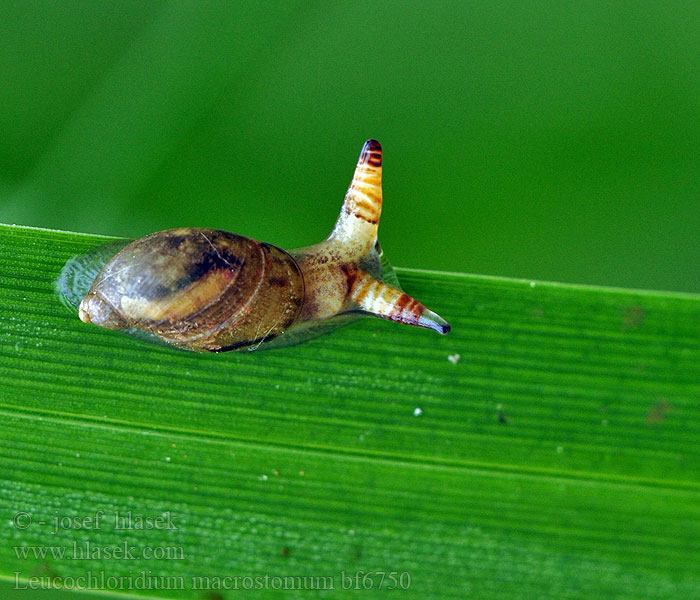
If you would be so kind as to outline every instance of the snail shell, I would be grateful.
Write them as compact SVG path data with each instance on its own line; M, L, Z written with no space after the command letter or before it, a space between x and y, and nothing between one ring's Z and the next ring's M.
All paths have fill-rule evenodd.
M191 350L226 351L255 345L278 336L294 323L300 312L304 295L304 280L296 261L282 249L228 232L209 229L182 228L158 232L137 240L125 247L105 265L80 306L80 319L110 329L140 328L178 347Z
M99 248L68 262L58 283L63 300L74 307L79 302L79 315L82 321L110 329L120 329L140 337L193 351L214 352L292 345L310 339L365 314L447 333L450 327L443 319L401 290L390 266L383 260L376 237L382 202L382 151L378 141L366 141L336 224L328 239L311 246L289 251L226 231L200 228L182 228L158 232L128 243L112 256L114 244Z

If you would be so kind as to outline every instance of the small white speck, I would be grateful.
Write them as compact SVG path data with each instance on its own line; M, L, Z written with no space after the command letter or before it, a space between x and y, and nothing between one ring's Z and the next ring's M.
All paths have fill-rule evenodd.
M531 280L530 285L531 288L535 288L536 286L536 282Z
M80 458L80 453L78 452L76 452L75 456L78 458Z
M562 454L564 452L564 448L561 446L557 446L556 451L557 453Z
M349 529L351 530L348 530L349 535L353 535L355 534L355 530L353 529Z
M262 474L261 476L260 474L259 480L263 481L267 481L268 477L266 474Z
M413 415L416 416L420 416L423 412L423 411L420 407L416 407L413 412Z
M171 461L171 457L167 456L166 455L165 460L166 462L170 462Z
M456 353L455 354L449 355L448 356L448 361L452 363L453 364L457 364L461 358L460 354Z

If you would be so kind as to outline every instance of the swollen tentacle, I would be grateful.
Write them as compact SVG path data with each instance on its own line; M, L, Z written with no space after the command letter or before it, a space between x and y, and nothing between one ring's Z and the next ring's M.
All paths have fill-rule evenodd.
M349 298L362 310L382 318L415 326L429 328L443 334L449 333L450 327L446 321L419 302L399 289L382 282L363 271L357 270L352 274Z
M359 157L352 181L347 191L339 217L329 239L338 242L351 254L353 259L358 259L365 255L372 247L376 239L382 204L382 149L380 143L372 139L365 142Z

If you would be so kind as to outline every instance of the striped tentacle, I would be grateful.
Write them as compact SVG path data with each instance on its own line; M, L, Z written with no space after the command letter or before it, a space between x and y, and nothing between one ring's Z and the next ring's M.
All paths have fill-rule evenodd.
M375 241L381 212L382 198L382 147L376 140L367 140L363 147L354 174L352 181L347 191L342 209L329 239L341 242L343 246L350 249L355 258L359 258L365 255L372 247Z
M382 318L415 326L429 328L444 334L448 333L450 329L449 324L438 315L428 309L422 304L399 289L386 284L376 279L364 271L358 270L353 273L350 279L350 299L362 310Z

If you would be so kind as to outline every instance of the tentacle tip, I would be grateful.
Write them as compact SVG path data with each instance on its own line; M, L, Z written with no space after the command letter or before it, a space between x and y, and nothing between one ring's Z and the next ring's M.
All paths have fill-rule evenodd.
M364 143L359 160L363 163L368 163L375 167L381 167L382 163L382 148L380 143L374 139L369 139Z
M442 335L445 335L449 333L451 329L450 325L441 317L428 309L424 309L421 314L418 320L418 325L436 331Z

